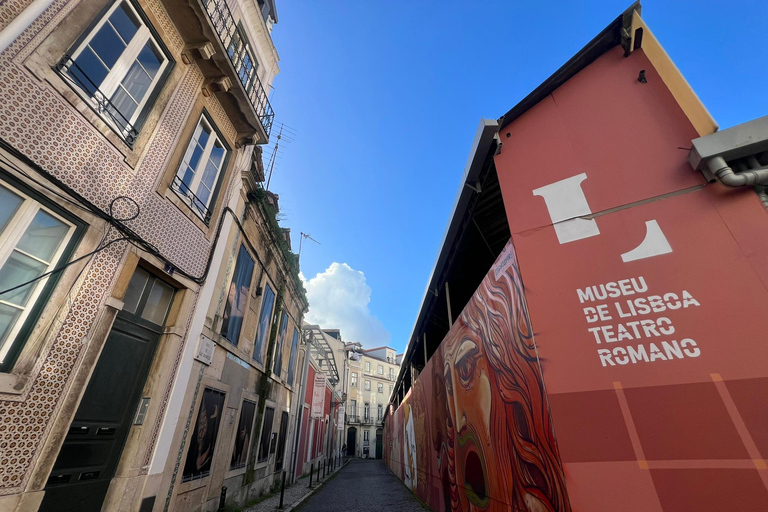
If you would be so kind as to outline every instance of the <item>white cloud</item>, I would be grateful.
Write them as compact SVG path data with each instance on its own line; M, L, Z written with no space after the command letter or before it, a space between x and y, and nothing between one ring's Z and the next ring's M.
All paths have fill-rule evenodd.
M304 282L309 302L309 311L305 318L306 322L326 328L337 328L341 330L342 338L347 341L358 341L368 348L388 344L392 337L379 319L372 315L369 307L372 291L367 284L364 273L353 269L345 263L334 262L325 271L306 281L303 275L301 277Z

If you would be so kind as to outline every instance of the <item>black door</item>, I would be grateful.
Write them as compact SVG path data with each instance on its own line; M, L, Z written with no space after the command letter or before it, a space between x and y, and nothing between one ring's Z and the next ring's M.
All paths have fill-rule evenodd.
M347 456L355 456L356 450L355 452L356 444L356 428L351 426L348 430L347 441Z
M39 510L43 512L58 511L99 512L121 456L122 450L132 423L163 327L174 289L141 269L137 269L126 293L124 309L117 316L60 451L46 486L44 499Z
M382 429L377 429L376 434L376 450L375 454L377 459L381 459L383 450L383 433Z

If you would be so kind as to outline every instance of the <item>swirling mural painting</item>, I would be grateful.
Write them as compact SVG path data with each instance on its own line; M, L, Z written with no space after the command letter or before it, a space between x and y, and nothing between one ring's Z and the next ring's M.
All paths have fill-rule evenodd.
M394 473L435 511L528 511L539 512L570 511L563 472L556 444L516 259L511 242L503 252L414 384L405 400L387 419L385 432L388 464Z

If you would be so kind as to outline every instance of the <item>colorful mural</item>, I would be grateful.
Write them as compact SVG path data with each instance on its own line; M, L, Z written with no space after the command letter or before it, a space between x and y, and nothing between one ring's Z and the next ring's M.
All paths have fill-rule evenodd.
M401 406L386 420L387 465L431 508L438 511L503 510L570 511L564 478L554 435L513 245L509 243L416 381Z

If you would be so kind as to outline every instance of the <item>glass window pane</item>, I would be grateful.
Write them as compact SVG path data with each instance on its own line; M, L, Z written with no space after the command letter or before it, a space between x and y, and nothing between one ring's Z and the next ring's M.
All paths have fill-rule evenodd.
M8 337L15 324L22 312L23 311L4 304L0 304L0 353L4 353L3 348L8 339ZM3 357L0 357L0 362L2 362Z
M107 23L103 26L93 38L89 44L95 53L99 56L106 67L111 69L125 50L126 46L115 31L111 25Z
M242 325L243 317L246 307L254 265L253 260L245 247L241 245L234 271L233 277L224 311L223 319L222 332L229 341L237 345Z
M196 170L203 153L203 149L200 145L196 145L190 158L189 165L193 170Z
M216 167L220 169L226 151L218 141L217 141L211 151L210 160Z
M201 184L205 186L207 189L212 190L214 187L217 176L218 178L219 169L209 160L201 179Z
M111 110L115 120L121 128L124 128L126 123L128 123L138 107L138 104L120 85L111 99L111 101L114 107L109 110Z
M257 334L254 347L254 351L253 358L262 363L262 350L263 344L266 338L269 327L275 296L270 286L267 284L265 288Z
M154 78L156 75L164 59L160 53L156 50L152 44L148 42L141 51L138 57L138 59L150 77Z
M33 255L49 263L70 229L68 225L43 210L39 210L16 247L18 249Z
M126 43L130 42L130 41L136 33L140 24L129 7L128 7L124 1L113 13L110 17L109 20Z
M137 307L142 294L149 278L149 274L144 270L138 267L134 272L123 299L124 305L123 309L131 313L136 313Z
M78 67L70 67L68 73L79 87L80 87L90 96L94 95L97 90L106 77L109 71L90 48L86 47L77 58L75 61Z
M203 206L207 208L209 199L211 194L209 189L201 184L195 194L199 202L195 205L201 210L201 213L204 213L204 209Z
M4 230L8 223L8 222L22 203L23 203L24 199L6 188L0 185L0 234Z
M140 102L148 91L151 84L151 77L146 72L138 63L134 63L122 83L123 86L136 102Z
M48 265L15 251L14 251L0 270L0 290L5 290L13 287L42 275L46 270ZM20 306L25 306L28 299L37 283L36 281L19 289L0 295L1 300Z
M208 142L210 136L211 130L206 124L201 121L202 130L199 133L198 139L198 143L204 148Z
M146 303L142 312L141 317L151 322L159 325L163 324L174 294L174 289L161 281L156 280L153 284Z

